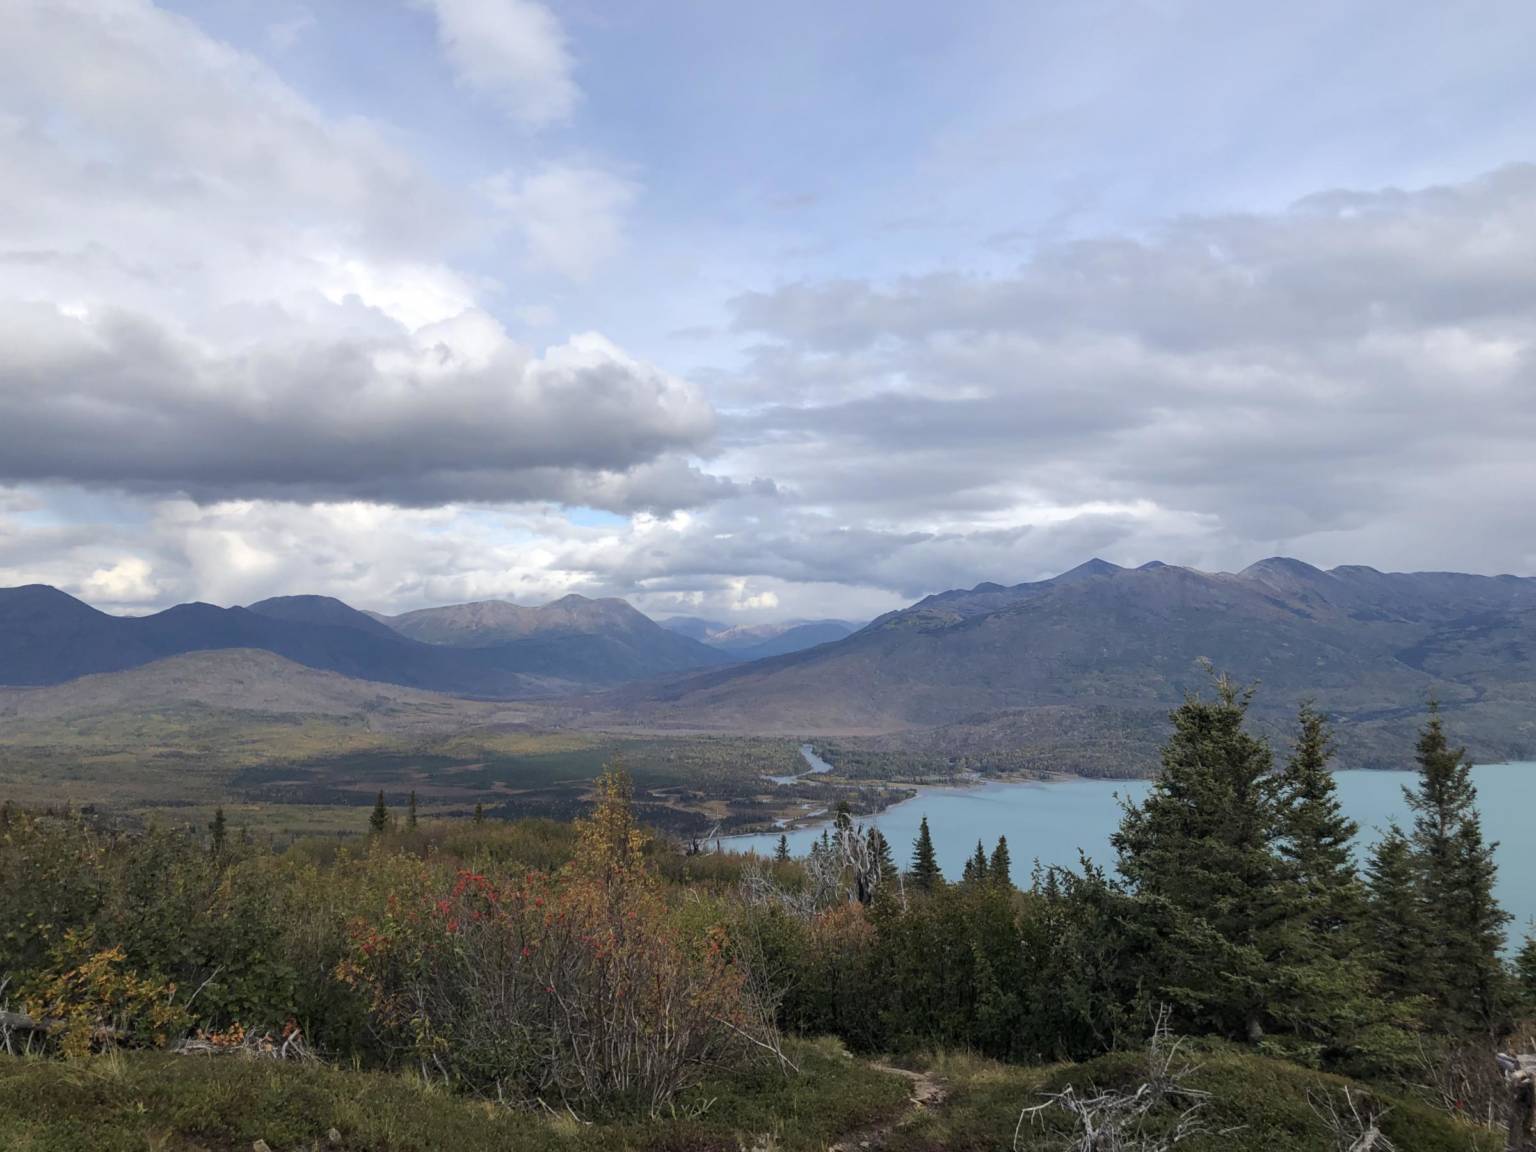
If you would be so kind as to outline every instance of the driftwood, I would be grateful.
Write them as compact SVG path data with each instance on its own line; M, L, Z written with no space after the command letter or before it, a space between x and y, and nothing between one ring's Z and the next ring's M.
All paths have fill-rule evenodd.
M317 1058L304 1042L302 1033L297 1027L289 1026L275 1036L271 1031L240 1033L236 1036L225 1034L204 1035L200 1031L171 1050L177 1054L189 1056L218 1056L236 1054L252 1057L278 1060L309 1062Z
M1328 1129L1338 1152L1395 1152L1395 1146L1385 1135L1381 1127L1381 1120L1390 1109L1376 1104L1368 1095L1356 1092L1346 1085L1342 1094L1343 1106L1331 1095L1316 1096L1309 1092L1308 1098L1311 1108Z
M1071 1127L1059 1146L1063 1152L1168 1152L1186 1141L1206 1136L1225 1137L1238 1129L1213 1131L1202 1124L1202 1115L1212 1097L1209 1092L1194 1088L1189 1081L1200 1068L1183 1054L1182 1041L1171 1036L1169 1008L1160 1007L1146 1053L1145 1080L1135 1088L1079 1095L1072 1085L1059 1092L1045 1093L1043 1103L1022 1108L1013 1136L1013 1152L1020 1152L1024 1126L1045 1122L1048 1115L1064 1113ZM1173 1114L1159 1129L1151 1123L1155 1113Z
M1515 1056L1500 1054L1497 1060L1506 1077L1510 1092L1509 1120L1506 1149L1510 1152L1528 1152L1536 1149L1536 1056L1525 1055Z

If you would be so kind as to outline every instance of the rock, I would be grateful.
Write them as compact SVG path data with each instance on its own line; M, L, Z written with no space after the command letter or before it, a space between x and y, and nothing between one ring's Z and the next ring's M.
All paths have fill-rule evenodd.
M263 1139L258 1139L253 1142L252 1148L252 1152L272 1152L270 1147Z
M342 1134L337 1128L333 1127L327 1131L327 1141L332 1144L340 1144L342 1140Z

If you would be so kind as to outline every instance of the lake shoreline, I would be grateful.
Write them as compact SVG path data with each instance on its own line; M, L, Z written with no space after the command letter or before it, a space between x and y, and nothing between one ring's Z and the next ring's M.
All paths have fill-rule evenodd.
M1137 803L1153 785L1150 778L1119 779L1067 776L1044 780L1032 776L1021 781L992 778L960 784L906 785L917 794L871 815L855 816L864 824L878 826L895 849L897 861L904 863L921 820L926 817L944 874L957 878L980 839L988 850L1000 835L1007 835L1015 864L1014 881L1027 887L1032 863L1077 868L1082 852L1101 863L1114 861L1111 839L1120 824L1122 808L1115 795ZM1487 839L1498 844L1499 898L1515 918L1510 930L1518 937L1536 914L1536 842L1528 834L1529 813L1536 809L1536 761L1474 765L1473 775ZM1360 825L1355 854L1362 864L1366 849L1393 823L1406 828L1412 819L1402 791L1416 779L1412 770L1340 769L1334 774L1343 811ZM722 839L729 850L770 855L781 836L787 837L792 854L804 855L830 820L830 813L791 828Z

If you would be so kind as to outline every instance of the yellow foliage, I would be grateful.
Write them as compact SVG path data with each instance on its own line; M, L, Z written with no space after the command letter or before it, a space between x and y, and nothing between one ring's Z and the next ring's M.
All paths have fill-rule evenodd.
M48 1020L64 1054L77 1057L127 1041L163 1047L173 1031L185 1026L185 1013L175 1003L176 985L155 983L126 968L126 958L121 946L95 950L92 934L69 931L54 951L54 964L37 985L27 1005L34 1018Z

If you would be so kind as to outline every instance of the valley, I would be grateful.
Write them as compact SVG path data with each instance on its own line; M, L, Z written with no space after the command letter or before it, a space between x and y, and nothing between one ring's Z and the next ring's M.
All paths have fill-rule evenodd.
M1047 581L942 592L841 636L795 651L747 659L754 645L820 637L852 627L837 620L735 632L701 620L652 621L622 601L569 596L538 608L493 601L381 616L321 596L284 596L233 609L188 604L145 618L111 617L53 589L0 589L0 788L16 802L91 805L132 817L198 821L223 802L254 827L347 830L381 789L393 806L415 793L427 812L569 818L604 764L624 763L643 791L649 820L679 836L762 828L843 800L865 813L906 796L912 784L1018 777L1143 778L1153 770L1171 706L1208 682L1208 665L1258 686L1251 722L1279 746L1301 697L1313 696L1335 724L1342 767L1400 768L1426 701L1435 696L1477 761L1522 760L1536 745L1536 580L1437 573L1388 574L1351 566L1328 571L1276 558L1231 575L1156 564L1126 570L1096 560ZM801 776L798 746L808 738L836 770L822 778Z

